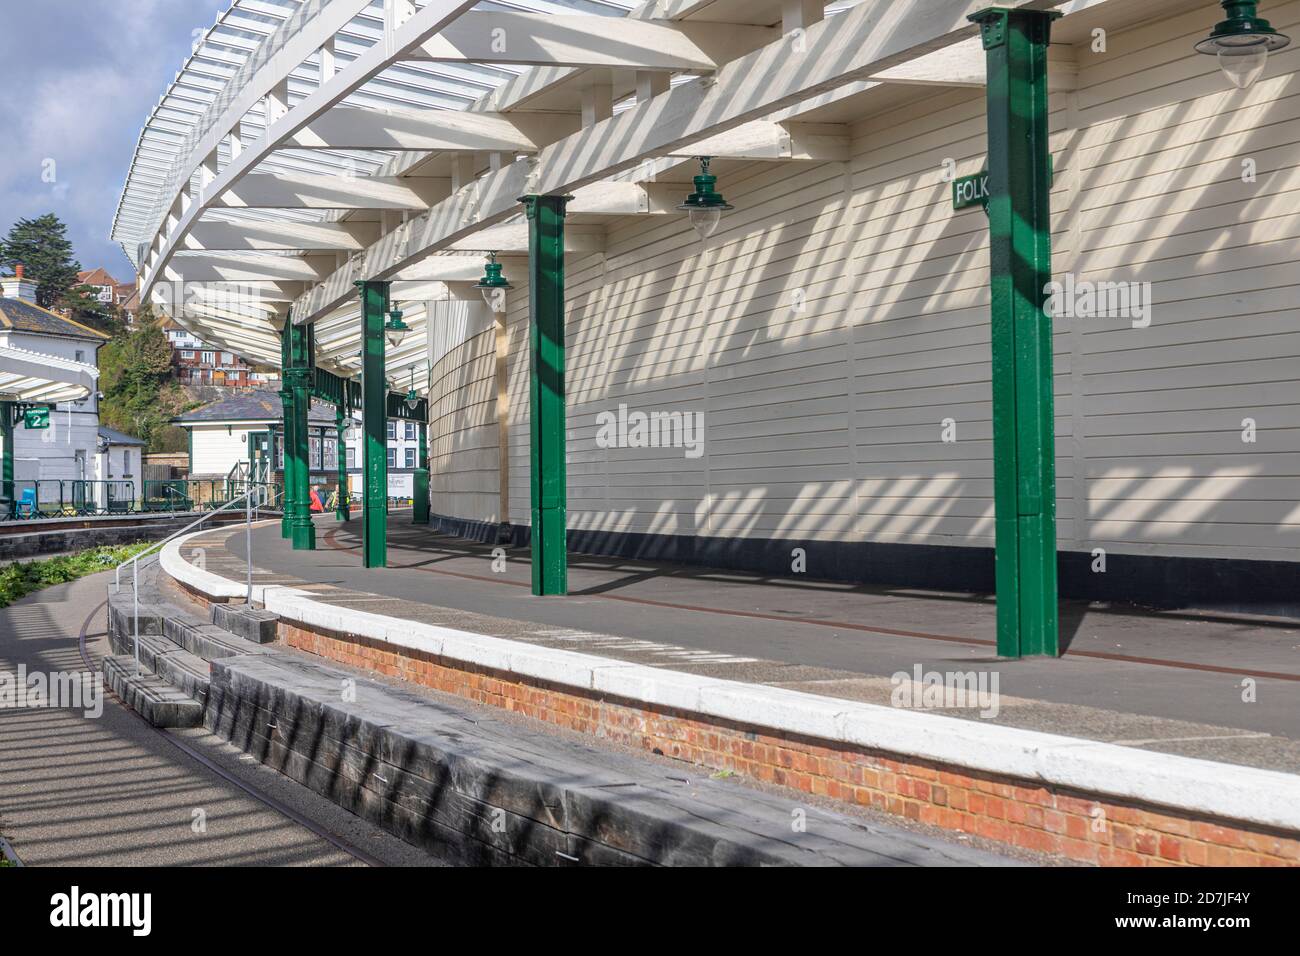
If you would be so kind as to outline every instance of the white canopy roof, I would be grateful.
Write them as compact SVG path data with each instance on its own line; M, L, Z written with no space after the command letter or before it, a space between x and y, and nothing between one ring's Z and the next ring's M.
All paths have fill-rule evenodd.
M140 271L142 293L200 338L265 367L279 365L279 331L285 319L314 325L319 365L348 377L358 372L359 313L355 279L390 280L413 333L387 356L387 373L400 383L425 367L430 303L464 294L491 250L506 258L526 253L527 230L518 198L527 194L571 194L569 237L574 252L601 253L612 217L671 215L688 190L692 156L709 155L722 161L848 162L851 131L837 105L914 86L983 86L986 59L968 0L237 0L206 34L145 125L112 231ZM1099 8L1126 8L1135 16L1161 0L1005 0L1009 7L1062 8L1072 22Z
M95 366L37 352L0 345L0 400L30 403L56 403L82 400L96 390L99 372Z

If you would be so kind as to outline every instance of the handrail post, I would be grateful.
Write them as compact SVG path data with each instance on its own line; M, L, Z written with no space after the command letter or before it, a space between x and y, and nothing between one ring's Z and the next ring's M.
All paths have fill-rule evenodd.
M246 511L246 541L247 563L247 593L246 602L247 606L251 611L253 604L252 536L252 489L251 481L245 493Z
M136 676L141 676L141 665L139 639L139 602L138 579L138 566L139 556L137 555L133 560L133 633Z

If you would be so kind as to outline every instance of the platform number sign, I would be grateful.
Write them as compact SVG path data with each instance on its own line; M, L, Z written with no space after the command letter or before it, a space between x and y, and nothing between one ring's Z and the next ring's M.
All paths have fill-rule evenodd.
M24 411L24 428L31 430L42 430L50 428L50 410L47 406L37 408L29 408Z

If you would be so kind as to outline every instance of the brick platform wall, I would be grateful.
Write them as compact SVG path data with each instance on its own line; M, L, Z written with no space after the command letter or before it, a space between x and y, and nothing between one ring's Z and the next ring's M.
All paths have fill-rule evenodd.
M1300 866L1300 841L1295 834L1270 832L1228 821L1043 786L1037 783L936 764L918 759L739 725L533 681L362 638L309 629L281 620L280 639L288 645L319 656L518 713L559 726L684 760L693 764L877 809L919 822L1088 863L1124 866Z

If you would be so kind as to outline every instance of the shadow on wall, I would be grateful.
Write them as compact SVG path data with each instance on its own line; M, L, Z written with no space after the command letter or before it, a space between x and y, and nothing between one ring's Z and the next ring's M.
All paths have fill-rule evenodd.
M974 172L985 148L983 94L948 92L859 126L851 164L720 164L721 185L738 208L703 246L677 217L624 220L610 230L609 255L570 262L568 338L570 528L580 550L614 548L614 535L665 535L663 549L711 553L777 552L788 569L792 542L928 546L967 553L972 585L990 570L993 524L986 220L977 211L953 213L941 163L954 154ZM1065 579L1090 575L1093 548L1116 549L1109 562L1159 556L1289 562L1300 547L1300 518L1292 477L1300 463L1293 262L1300 220L1278 196L1300 186L1300 152L1280 134L1300 117L1296 74L1283 73L1245 93L1224 90L1216 64L1190 52L1201 16L1177 19L1185 33L1149 49L1140 33L1113 39L1117 57L1083 69L1080 93L1056 97L1056 270L1087 280L1152 282L1157 312L1146 328L1120 319L1056 320L1058 527ZM496 433L485 350L475 346L473 360L444 360L460 404L447 407L439 468L455 475L462 460L483 461L485 433ZM596 417L625 403L632 409L704 413L707 438L698 460L675 448L598 447ZM520 276L510 306L511 522L528 524L527 282ZM935 550L879 549L878 569L936 571ZM1141 66L1163 81L1135 96L1121 92L1127 48L1146 50ZM459 512L435 497L434 512L475 521L489 517ZM1242 183L1242 155L1257 159L1258 182ZM1278 56L1274 71L1300 65L1300 48ZM466 469L494 490L496 466ZM1259 422L1255 442L1242 441L1247 417ZM1169 571L1200 588L1217 579ZM861 549L842 559L864 573Z

